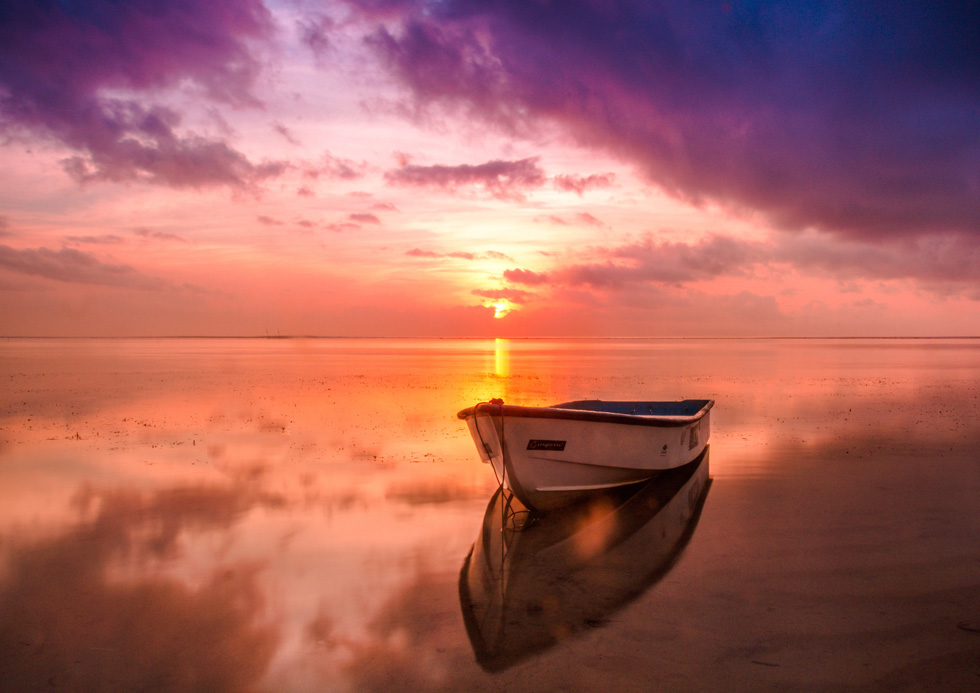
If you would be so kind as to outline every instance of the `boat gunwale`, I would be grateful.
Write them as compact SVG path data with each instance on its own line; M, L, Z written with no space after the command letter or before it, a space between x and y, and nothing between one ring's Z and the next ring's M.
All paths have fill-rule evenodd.
M592 410L564 408L556 406L544 407L534 407L483 402L458 412L457 417L464 420L478 414L487 414L507 417L552 419L656 427L680 427L689 425L703 418L714 405L714 400L694 400L707 402L693 415L657 415L631 414Z

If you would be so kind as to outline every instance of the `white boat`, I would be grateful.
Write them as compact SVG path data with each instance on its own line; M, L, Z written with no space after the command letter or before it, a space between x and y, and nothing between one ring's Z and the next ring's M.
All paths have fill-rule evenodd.
M694 462L665 472L645 483L594 494L583 502L544 514L528 515L507 490L498 489L487 506L481 531L461 568L458 587L463 618L478 663L490 672L503 670L609 621L613 615L662 579L677 562L696 529L710 484L707 447Z
M496 398L459 411L458 417L466 421L482 461L490 463L501 486L511 491L529 509L544 511L574 502L591 492L644 481L664 470L683 466L698 457L707 445L710 429L709 413L714 400L652 401L637 402L586 400L563 403L547 407L530 407L505 404Z

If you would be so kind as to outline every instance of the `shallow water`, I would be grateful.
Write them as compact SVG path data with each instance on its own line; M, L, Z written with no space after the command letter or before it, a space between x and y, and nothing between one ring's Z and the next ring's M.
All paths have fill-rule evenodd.
M228 339L46 340L9 339L0 343L0 690L429 690L622 689L705 690L977 690L980 673L980 340L250 340ZM709 491L679 554L606 605L598 603L605 585L626 580L663 548L648 530L665 517L624 511L637 528L629 558L560 573L539 552L521 566L522 576L547 575L578 596L575 608L540 597L525 620L509 610L508 627L519 634L542 609L565 610L543 648L504 666L480 664L460 599L460 571L484 532L484 516L497 488L492 472L479 459L456 410L493 397L529 406L578 399L713 399Z

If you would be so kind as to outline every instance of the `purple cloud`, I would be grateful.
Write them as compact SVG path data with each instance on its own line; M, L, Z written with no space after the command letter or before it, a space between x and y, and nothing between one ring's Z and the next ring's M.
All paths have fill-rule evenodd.
M445 165L423 166L406 163L399 168L385 173L385 179L390 184L413 187L432 187L450 191L454 191L462 187L482 187L495 198L507 200L522 200L526 190L539 187L545 182L545 176L534 157L515 161L494 160L482 164L449 166Z
M367 223L379 225L381 221L377 216L371 213L352 213L347 217L351 221L361 223Z
M92 254L69 248L63 248L57 251L46 248L26 249L17 249L0 244L0 268L26 274L64 282L152 290L160 290L172 287L166 280L145 275L128 265L119 265L102 262Z
M421 102L457 104L512 132L545 119L562 124L580 142L634 160L651 180L679 197L762 211L776 225L789 229L818 228L869 240L933 232L980 232L980 93L980 10L967 3L921 3L911 8L890 3L846 1L830 4L650 2L646 1L534 3L523 1L451 0L440 3L404 3L402 21L378 27L371 43Z
M297 28L301 41L310 48L318 62L323 61L331 47L331 41L329 35L334 28L333 20L321 14L315 14L297 21Z
M189 80L201 88L212 100L237 106L258 105L250 90L260 66L250 51L249 42L268 39L272 33L272 21L261 0L218 0L204 4L188 0L135 0L123 3L100 0L84 3L38 3L27 0L8 0L0 18L0 130L8 135L23 131L52 137L79 153L63 161L66 172L78 181L101 180L122 181L137 180L176 187L223 185L246 190L286 169L282 162L254 163L223 142L178 132L181 116L171 109L141 103L135 96L107 96L106 90L125 93L172 87Z

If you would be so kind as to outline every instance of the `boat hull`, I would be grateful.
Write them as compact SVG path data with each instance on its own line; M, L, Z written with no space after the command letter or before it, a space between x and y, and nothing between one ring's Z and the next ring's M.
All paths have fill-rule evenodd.
M461 411L459 417L465 419L482 460L492 465L498 480L529 508L542 511L573 503L593 492L647 480L664 470L680 467L697 458L705 448L710 432L710 410L713 402L693 400L685 410L672 402L643 402L640 415L585 407L624 408L628 403L577 402L538 408L486 403Z

